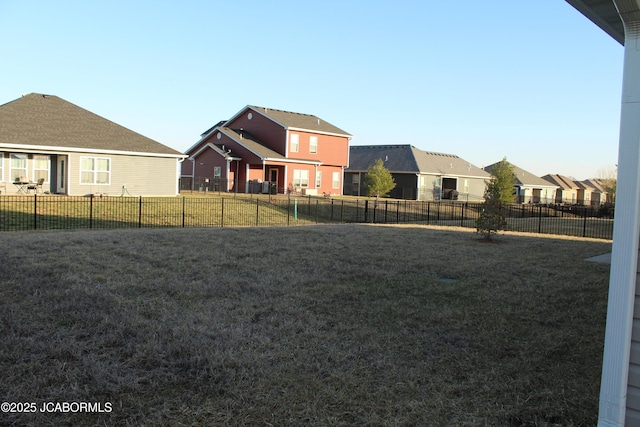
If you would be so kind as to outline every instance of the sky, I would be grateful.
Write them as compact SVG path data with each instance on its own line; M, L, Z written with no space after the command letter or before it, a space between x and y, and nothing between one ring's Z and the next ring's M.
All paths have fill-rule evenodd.
M506 158L509 162L537 175L555 173L581 180L600 176L617 164L623 57L623 47L562 0L515 1L511 0L461 0L454 2L430 0L324 0L164 1L114 0L70 1L0 0L0 105L32 92L55 95L183 153L197 141L201 133L249 105L315 115L353 135L351 145L409 144L426 151L454 154L481 168Z

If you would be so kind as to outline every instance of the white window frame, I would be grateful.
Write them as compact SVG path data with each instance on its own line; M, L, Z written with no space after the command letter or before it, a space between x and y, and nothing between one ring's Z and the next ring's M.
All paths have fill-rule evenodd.
M50 181L51 164L51 160L50 156L46 155L34 155L32 161L32 173L33 181L37 181L43 176L38 176L37 172L46 171L45 177L45 183L49 183ZM46 168L37 168L37 160L46 160L47 166Z
M106 157L88 156L80 156L80 185L111 185L111 178L112 162L111 158ZM105 160L108 162L108 170L104 171L97 169L98 161ZM107 182L103 183L97 182L98 173L107 173ZM83 161L89 159L93 161L93 169L83 169ZM91 173L93 177L92 182L88 182L83 181L83 173Z
M340 172L333 172L332 175L332 188L335 189L339 189L340 187Z
M321 188L322 186L322 171L317 171L316 174L316 188Z
M0 152L0 182L4 182L4 153Z
M221 166L214 166L214 178L220 179L221 178L221 174L222 170Z
M299 152L299 134L292 133L290 136L290 152L295 152L295 153Z
M309 170L306 170L294 169L293 174L293 187L296 188L308 188L309 182Z
M316 136L310 136L309 145L309 153L313 154L317 154L318 150L318 137Z
M22 177L28 180L28 154L22 154L10 153L10 176L12 181L18 180ZM24 167L14 167L14 160L24 160ZM24 171L24 172L14 176L14 170Z

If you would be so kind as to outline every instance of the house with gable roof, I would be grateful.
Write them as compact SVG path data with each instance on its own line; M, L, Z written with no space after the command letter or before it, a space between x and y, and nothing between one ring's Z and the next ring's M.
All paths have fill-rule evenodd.
M589 179L581 181L575 181L565 176L553 174L549 174L542 177L542 178L559 187L556 193L555 203L575 204L588 206L589 205L597 206L608 202L608 195L601 182L596 179Z
M611 202L609 200L609 196L602 183L597 179L587 179L576 183L580 186L578 193L578 204L589 205L598 205Z
M479 201L483 200L485 181L491 178L489 174L456 155L424 151L406 143L397 145L376 145L354 146L350 147L350 161L349 166L345 171L345 195L354 195L359 196L366 195L366 189L363 185L367 169L379 159L383 160L385 166L391 173L397 186L388 195L393 198L416 200L438 200L445 199L452 200Z
M578 194L580 187L578 183L570 178L559 174L548 174L541 177L541 178L558 187L555 194L553 202L559 204L565 203L570 204L574 204L578 203Z
M537 176L511 163L514 171L514 175L516 182L514 187L515 193L514 201L517 203L541 203L545 204L554 203L557 191L559 186ZM497 162L488 166L484 167L485 171L489 172L499 163Z
M89 194L174 196L178 194L179 165L185 156L179 152L84 109L57 96L31 93L0 106L0 193L5 194L14 194L28 191L37 181L41 184L37 188L40 192L70 195L85 195Z
M318 194L343 194L343 172L349 162L349 142L352 136L339 128L313 115L297 113L249 105L243 108L230 119L218 123L202 134L200 140L186 151L188 158L182 165L181 178L192 190L206 189L220 191L281 193L296 192L313 195Z

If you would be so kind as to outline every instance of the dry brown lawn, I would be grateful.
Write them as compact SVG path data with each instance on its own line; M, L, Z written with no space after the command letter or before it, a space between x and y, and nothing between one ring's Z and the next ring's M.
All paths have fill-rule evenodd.
M3 402L97 402L112 405L109 413L0 413L0 425L58 426L62 425L397 426L579 426L596 424L609 266L583 260L611 250L608 242L533 236L501 235L496 243L481 243L476 234L466 231L408 227L342 225L281 228L223 229L155 229L104 231L3 233L0 242L0 375Z

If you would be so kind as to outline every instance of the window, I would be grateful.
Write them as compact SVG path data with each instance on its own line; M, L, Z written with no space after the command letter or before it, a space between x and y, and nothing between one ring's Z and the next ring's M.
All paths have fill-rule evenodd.
M360 174L353 174L352 177L352 194L355 195L359 195L360 187Z
M318 137L316 136L310 136L310 141L309 152L313 154L317 153L318 145Z
M299 150L299 135L297 134L291 134L290 143L290 151L293 152L298 152Z
M322 173L321 171L317 171L316 174L316 188L321 188L322 177Z
M221 167L219 166L215 166L214 169L214 178L218 178L218 180L221 176Z
M50 178L50 157L43 155L34 155L33 160L33 181L39 181L40 179L44 179L44 182L49 182Z
M25 181L28 177L27 176L27 154L10 154L11 180L14 181L20 181L24 178Z
M469 184L467 179L465 179L464 182L464 193L469 193Z
M81 157L80 176L81 174L81 184L109 185L110 183L111 163L109 158L89 157Z
M333 172L332 177L332 188L335 189L339 189L340 187L340 172Z
M296 187L306 188L308 187L309 179L309 171L307 170L294 170L293 179L293 186Z

